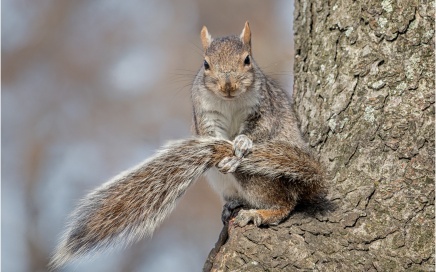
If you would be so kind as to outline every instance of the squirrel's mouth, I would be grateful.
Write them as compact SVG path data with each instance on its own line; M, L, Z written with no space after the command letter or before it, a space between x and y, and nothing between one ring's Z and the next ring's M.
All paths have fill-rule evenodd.
M237 98L241 92L239 89L233 88L222 88L220 92L220 96L225 100L233 100Z
M222 98L225 100L229 101L232 100L236 99L236 96L223 96Z
M239 96L237 92L233 92L235 93L221 93L221 95L220 95L222 99L227 100L234 100Z

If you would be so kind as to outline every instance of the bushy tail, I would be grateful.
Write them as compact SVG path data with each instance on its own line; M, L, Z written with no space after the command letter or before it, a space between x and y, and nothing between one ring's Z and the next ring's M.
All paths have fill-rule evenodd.
M155 229L173 209L178 198L183 195L189 186L211 167L215 165L225 157L233 155L232 143L228 141L209 138L199 138L179 141L168 145L153 157L133 168L122 173L93 191L82 200L71 216L70 223L56 252L49 266L54 269L77 257L96 250L113 245L127 244L152 234ZM244 174L264 176L271 179L284 178L295 184L296 188L302 188L301 194L307 194L302 191L315 192L322 187L322 172L317 161L307 152L283 142L270 142L262 144L255 144L251 153L242 159L237 171Z
M324 174L324 170L318 161L308 150L297 147L283 141L273 141L254 145L251 153L242 159L237 171L244 174L253 175L259 175L271 179L283 178L293 185L293 187L298 193L300 199L308 199L315 197L321 193L325 193Z
M126 244L140 239L145 236L150 236L154 230L173 209L178 198L184 194L187 188L209 168L216 164L223 156L232 156L232 145L228 141L208 139L190 139L176 142L168 145L156 155L133 168L122 173L93 191L82 200L71 216L70 223L56 252L49 266L54 269L77 257L98 249L117 244Z

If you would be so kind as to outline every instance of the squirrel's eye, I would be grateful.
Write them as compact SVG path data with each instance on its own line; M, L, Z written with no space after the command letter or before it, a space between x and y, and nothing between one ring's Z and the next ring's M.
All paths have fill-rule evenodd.
M248 54L244 61L244 65L250 65L250 58Z
M205 60L204 61L204 68L207 70L211 69L210 68L210 67L209 63Z

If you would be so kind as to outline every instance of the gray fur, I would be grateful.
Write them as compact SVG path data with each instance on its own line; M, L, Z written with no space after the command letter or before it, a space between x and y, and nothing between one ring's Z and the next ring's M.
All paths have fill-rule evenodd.
M152 234L154 230L173 209L177 200L195 180L213 165L212 156L216 152L214 146L219 143L226 145L230 151L232 146L228 142L211 139L190 139L176 142L168 145L153 157L138 165L118 175L89 194L81 201L71 216L70 223L52 260L50 266L54 268L58 267L71 259L98 249L113 245L126 244Z
M86 196L71 215L70 222L50 265L56 268L73 259L91 252L114 245L129 244L151 234L173 209L177 200L197 178L210 169L210 176L214 178L214 187L222 189L223 199L240 201L249 206L250 210L242 210L234 221L242 226L252 221L256 225L276 225L289 215L298 201L311 198L323 190L323 172L317 160L310 154L298 128L298 123L287 94L262 72L251 57L251 33L247 22L240 38L233 36L213 40L205 27L202 31L202 38L205 49L205 57L210 63L210 69L201 68L194 81L192 92L195 130L198 138L183 140L169 144L153 157L115 177ZM248 55L251 61L248 65L243 61Z

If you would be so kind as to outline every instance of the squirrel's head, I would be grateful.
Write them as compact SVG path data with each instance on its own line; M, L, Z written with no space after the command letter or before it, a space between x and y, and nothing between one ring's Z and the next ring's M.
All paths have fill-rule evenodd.
M204 73L204 83L208 90L212 91L221 98L227 100L231 100L236 98L250 89L254 81L253 61L251 55L251 32L247 21L240 36L230 36L213 39L204 25L201 31L201 38L204 51L204 61L202 70Z

